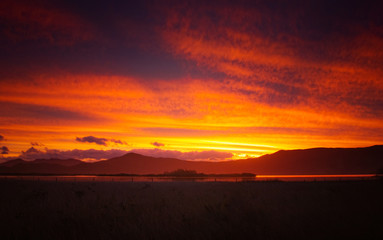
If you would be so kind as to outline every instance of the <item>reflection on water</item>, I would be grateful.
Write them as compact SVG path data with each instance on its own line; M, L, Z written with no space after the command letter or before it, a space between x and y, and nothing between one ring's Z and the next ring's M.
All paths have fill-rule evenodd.
M332 181L355 180L367 180L374 179L376 175L374 174L350 174L346 175L258 175L255 177L205 177L180 177L138 176L105 176L87 175L65 176L58 175L40 176L30 176L26 175L22 176L0 176L0 179L6 180L8 179L19 180L42 181L57 181L86 182L96 181L99 182L171 182L179 182L183 181L194 182L238 182L261 181Z
M342 175L259 175L257 176L257 180L270 180L277 179L283 181L329 181L350 180L363 180L374 179L376 175L374 174L344 174Z

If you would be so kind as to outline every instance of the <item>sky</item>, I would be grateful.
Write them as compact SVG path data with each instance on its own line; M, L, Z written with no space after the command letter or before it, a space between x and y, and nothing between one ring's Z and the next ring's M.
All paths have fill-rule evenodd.
M256 157L283 149L298 149L318 147L364 147L383 143L383 32L382 1L295 1L166 1L76 1L72 0L28 1L14 1L2 0L0 4L0 142L2 161L18 157L30 160L36 158L75 158L92 161L118 156L130 151L157 157L173 157L188 160L220 161Z

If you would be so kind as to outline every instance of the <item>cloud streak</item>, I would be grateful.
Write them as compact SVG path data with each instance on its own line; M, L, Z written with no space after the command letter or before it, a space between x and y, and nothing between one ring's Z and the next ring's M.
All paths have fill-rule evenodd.
M53 120L64 122L87 122L96 121L97 117L89 115L79 111L74 111L70 109L63 107L51 106L44 104L40 104L20 103L8 101L0 101L2 114L3 119L12 119L13 122L24 123L44 124Z

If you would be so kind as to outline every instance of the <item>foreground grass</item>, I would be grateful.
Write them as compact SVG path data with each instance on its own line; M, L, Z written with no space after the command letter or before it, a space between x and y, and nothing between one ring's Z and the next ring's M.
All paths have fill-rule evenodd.
M237 183L210 182L206 183L180 182L151 183L109 182L43 182L2 180L0 184L0 195L1 239L217 239L383 239L383 185L381 181L305 182L259 182Z

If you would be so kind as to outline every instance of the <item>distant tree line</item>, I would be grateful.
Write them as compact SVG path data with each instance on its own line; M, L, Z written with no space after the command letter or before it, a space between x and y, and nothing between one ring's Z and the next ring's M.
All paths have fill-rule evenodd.
M169 172L165 171L163 175L165 176L182 177L204 177L207 175L203 173L198 173L198 172L194 170L178 169L177 170Z

